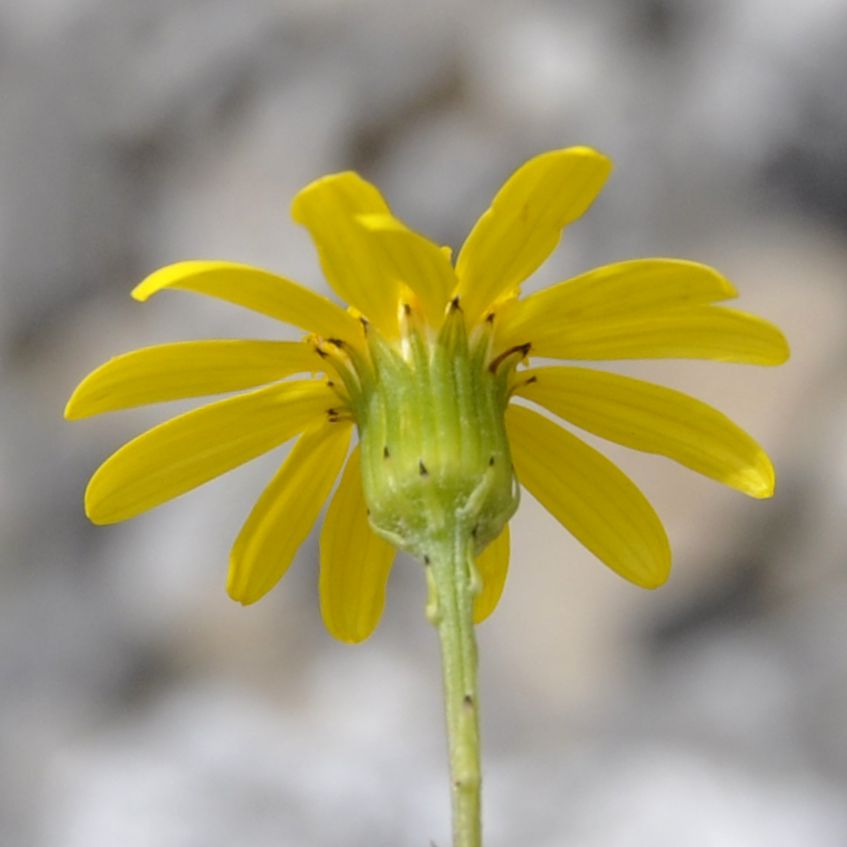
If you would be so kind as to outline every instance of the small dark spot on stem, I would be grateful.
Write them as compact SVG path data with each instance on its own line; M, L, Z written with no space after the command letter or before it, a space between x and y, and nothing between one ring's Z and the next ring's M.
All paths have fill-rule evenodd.
M327 381L326 385L331 388L334 387L335 384L333 380L327 380Z
M408 303L403 303L402 306L405 315L407 316L411 315L412 309L411 305Z
M428 476L429 473L422 459L419 462L419 472L421 476Z
M341 349L344 345L343 339L333 338L328 338L327 343L331 344Z
M359 319L362 325L364 333L367 334L369 329L369 322L364 316L360 316Z
M326 358L328 355L326 352L319 347L316 347L315 349L318 355L322 358Z
M538 377L533 375L526 380L524 384L527 385L532 384L538 382Z
M471 532L471 536L476 539L478 532L478 524L476 524L472 527Z
M423 560L425 565L427 566L431 564L431 560L429 556L428 555L424 555Z
M466 707L473 707L474 701L472 695L466 694L463 699L463 702Z
M493 323L495 319L495 312L491 312L486 315L485 320L488 323L493 324Z
M390 456L390 451L388 445L385 445L383 449L383 455L384 459L388 459Z
M459 296L457 295L450 301L450 307L452 311L461 311L460 300Z
M339 413L337 409L333 408L331 408L327 410L328 415L332 416L337 417Z
M488 465L490 467L494 466L495 462L495 456L491 455L489 459Z

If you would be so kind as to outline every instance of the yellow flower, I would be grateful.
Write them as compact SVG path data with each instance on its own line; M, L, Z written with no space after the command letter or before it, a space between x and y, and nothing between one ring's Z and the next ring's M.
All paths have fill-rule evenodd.
M258 600L280 580L342 474L328 507L320 541L320 592L323 617L332 635L349 642L365 639L379 621L396 544L426 558L424 535L444 507L466 515L482 582L473 613L478 622L493 610L502 590L510 555L507 522L518 502L514 476L589 550L627 580L652 589L666 580L670 567L670 550L660 519L635 485L602 455L548 417L510 400L528 400L583 430L637 450L660 454L756 498L774 491L774 469L762 448L721 413L687 395L640 380L570 365L526 368L528 355L564 361L680 357L776 366L786 360L789 348L778 329L762 319L714 304L737 294L723 275L698 263L661 257L609 264L521 299L519 287L552 253L565 226L586 212L612 169L608 159L588 148L569 148L536 156L510 177L470 233L453 267L448 250L415 233L394 217L377 189L350 171L325 177L304 188L293 201L293 217L310 230L327 280L348 309L270 272L237 263L184 261L155 272L132 291L140 302L169 287L215 296L299 327L310 334L300 342L237 340L181 342L142 349L114 358L85 378L69 400L65 417L75 418L162 401L253 389L175 417L131 440L97 469L85 493L86 514L97 524L124 520L165 502L299 435L299 439L246 521L232 549L228 591L244 604ZM362 443L348 452L354 427Z

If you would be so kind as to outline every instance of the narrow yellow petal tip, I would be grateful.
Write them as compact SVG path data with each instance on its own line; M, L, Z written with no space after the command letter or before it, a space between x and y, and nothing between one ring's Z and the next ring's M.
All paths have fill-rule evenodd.
M768 455L762 450L757 456L755 464L751 466L743 476L734 481L734 486L746 494L756 499L766 499L774 496L776 480L774 467Z
M772 365L779 365L783 364L789 360L791 355L790 346L784 334L776 327L774 327L781 341L782 348L773 362Z
M541 153L540 156L550 155L551 156L566 156L571 157L576 156L580 156L593 159L599 163L602 163L611 171L614 165L612 159L605 154L593 148L582 145L566 148L562 148L552 151L548 154Z
M333 570L331 574L327 574L327 566L332 564L322 557L322 569L320 587L320 611L325 628L331 637L338 642L351 645L363 643L374 633L382 615L385 601L385 579L380 586L380 599L370 607L364 617L360 614L361 607L351 613L362 599L369 599L362 596L374 585L352 584L348 583L349 573ZM387 559L389 569L393 555L393 549ZM349 594L344 593L346 588L351 590ZM381 544L381 538L377 543Z
M669 558L667 562L657 563L657 567L655 571L649 574L645 573L639 581L633 580L634 584L643 589L652 590L658 589L666 583L670 575L671 569L671 563Z
M751 363L766 366L779 366L788 361L791 355L790 346L786 337L780 328L775 324L768 320L738 313L758 323L761 328L760 332L763 338L767 335L767 347L763 349L760 360Z
M156 271L148 276L139 283L131 290L130 294L133 299L139 302L145 302L155 293L163 287L162 277L165 271L174 266L169 266Z
M651 550L644 549L642 558L637 564L633 563L624 571L615 569L617 573L640 588L654 590L663 586L669 579L672 568L672 552L669 541L662 526L662 538L655 540Z
M138 302L145 302L152 295L153 291L145 284L148 280L144 280L133 288L130 293L131 297Z
M581 165L593 170L592 178L597 184L596 194L608 178L614 167L612 159L596 149L585 146L572 147L555 149L538 155L528 160L518 171L540 166L556 168L560 165L573 166L579 159L584 160Z
M302 225L307 225L308 214L305 205L315 193L333 185L343 189L347 185L354 187L363 182L362 178L354 171L348 170L324 175L310 182L296 193L290 205L290 215L295 222Z
M119 520L110 515L107 510L103 509L101 504L91 491L92 487L90 482L85 494L84 501L84 511L86 516L93 524L103 526L119 522Z
M189 262L181 262L160 268L146 277L131 290L131 297L138 302L144 302L157 292L168 285L176 277L184 273Z
M134 287L131 292L131 297L137 301L144 302L159 291L172 285L178 280L203 271L212 269L216 265L225 266L231 264L222 262L191 260L171 264L158 269L150 274Z
M246 578L242 564L238 562L232 553L229 562L229 568L226 585L226 591L230 599L245 607L254 604L264 597L270 589L258 590L257 580Z
M63 414L65 420L79 420L97 414L97 410L91 408L90 404L87 400L93 380L96 380L96 376L102 371L103 367L102 365L84 377L74 389L71 394L66 403Z
M76 393L76 389L68 400L63 411L63 418L66 420L76 420L85 416L79 413L75 399L77 391Z
M376 628L370 629L363 633L337 630L327 626L327 631L333 639L343 644L354 645L360 644L370 638Z
M246 607L254 604L264 596L264 592L255 596L244 593L239 587L232 586L228 581L227 588L227 593L230 598L244 607Z
M87 397L92 381L92 377L102 369L98 368L86 376L76 387L67 401L64 409L63 414L65 420L78 420L93 416L98 413L96 409L92 409L90 403L87 402Z
M710 272L718 283L722 291L721 295L715 298L717 300L725 300L734 299L738 297L739 293L736 287L728 278L711 266L707 266L694 262L687 263L698 268L703 268Z

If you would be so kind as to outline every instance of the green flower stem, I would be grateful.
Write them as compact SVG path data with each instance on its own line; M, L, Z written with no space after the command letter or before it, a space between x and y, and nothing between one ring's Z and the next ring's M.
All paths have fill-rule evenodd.
M367 328L367 348L371 370L358 374L363 386L353 409L360 435L362 484L372 529L386 540L425 563L429 590L427 615L438 630L441 643L452 788L454 847L481 847L479 731L477 705L477 654L473 621L474 601L482 586L473 558L500 534L519 503L503 415L508 399L509 376L527 349L515 348L488 362L492 328L488 322L470 340L459 300L452 300L435 339L410 304L402 311L400 343L390 342L371 326Z
M472 551L472 539L461 525L437 547L426 566L429 585L428 617L438 630L441 647L451 780L453 827L453 847L481 847L481 783L477 669L478 661L473 619L473 601L479 587Z

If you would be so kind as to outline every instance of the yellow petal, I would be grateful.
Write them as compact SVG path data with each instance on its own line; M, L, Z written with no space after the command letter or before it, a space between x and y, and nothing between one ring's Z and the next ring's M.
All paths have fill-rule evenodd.
M349 445L351 424L347 422L332 423L325 421L313 426L299 438L283 464L254 507L232 548L227 589L232 598L244 604L253 603L270 591L286 572L297 550L307 537L325 502L339 473Z
M179 495L280 445L325 413L336 397L325 384L315 381L296 381L273 385L214 403L176 417L149 430L123 446L101 465L90 481L85 494L86 515L95 523L106 524L130 518Z
M546 152L529 160L510 177L495 196L490 207L479 219L464 244L457 260L456 270L460 281L458 291L466 314L472 321L502 293L518 285L543 263L558 243L564 226L581 216L599 193L611 169L611 162L604 156L584 146Z
M596 268L574 278L558 283L518 301L498 322L498 336L506 348L529 341L558 336L573 323L633 317L674 308L702 305L735 297L737 293L731 283L714 269L698 263L676 259L651 258L624 261Z
M716 409L685 394L647 382L618 375L573 367L536 368L521 373L521 379L534 380L517 387L516 394L538 403L556 414L587 431L634 449L666 456L700 473L757 498L769 497L773 494L775 478L773 468L767 454L752 438Z
M389 336L396 336L397 330L398 286L396 280L384 275L379 256L369 239L363 237L361 225L355 218L362 215L390 215L390 209L376 188L353 172L344 172L323 177L306 186L294 198L291 209L293 219L307 228L317 249L322 268L329 283L338 295Z
M662 525L651 505L627 476L598 452L548 419L523 407L511 405L506 410L506 425L517 476L522 485L587 548L619 575L641 587L654 588L662 584L669 574L671 561L670 548Z
M313 347L301 342L234 340L210 340L173 343L144 348L115 357L89 374L74 391L65 409L66 419L78 419L105 412L172 400L235 391L275 381L296 373L321 371L324 367Z
M474 599L473 619L476 624L480 623L488 617L498 604L503 591L508 570L510 549L509 530L508 523L497 538L486 547L476 560L476 566L482 581L482 590Z
M370 242L374 265L379 267L377 279L388 279L402 291L404 285L411 289L417 297L430 324L437 329L443 321L445 307L456 284L456 278L448 255L441 247L410 229L392 215L360 215L356 220L363 229L363 238Z
M690 358L763 365L779 365L790 356L787 342L780 330L768 321L746 313L721 307L701 306L627 318L580 322L560 325L557 332L533 337L531 341L533 355L570 359L603 360L638 358Z
M133 290L132 295L136 300L145 301L154 294L164 289L175 288L212 296L244 307L328 338L337 337L355 341L361 334L357 321L343 309L325 298L289 280L262 269L237 263L214 261L186 261L167 266L151 274Z
M322 617L328 630L335 638L348 643L358 643L369 637L379 622L384 606L387 581L395 555L394 547L375 533L369 525L367 510L363 495L358 445L351 455L327 512L320 539L321 558L319 587Z

